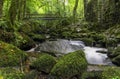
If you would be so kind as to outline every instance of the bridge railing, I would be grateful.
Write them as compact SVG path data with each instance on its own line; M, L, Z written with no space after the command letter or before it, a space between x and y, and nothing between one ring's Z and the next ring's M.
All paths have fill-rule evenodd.
M54 14L26 14L25 16L26 18L37 17L60 17L58 15Z
M67 17L62 17L56 14L26 14L24 19L35 19L39 20L37 19L42 20L55 20L65 18Z

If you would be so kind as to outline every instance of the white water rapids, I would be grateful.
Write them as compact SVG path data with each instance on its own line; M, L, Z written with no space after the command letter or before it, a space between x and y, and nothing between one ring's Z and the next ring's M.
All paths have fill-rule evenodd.
M76 41L66 40L60 39L56 41L47 41L41 44L36 48L38 52L39 51L43 51L52 52L57 52L61 53L66 54L70 52L72 52L78 50L83 50L85 52L86 58L89 64L93 64L104 65L111 65L112 64L110 60L108 59L107 54L104 54L96 52L97 51L104 51L108 50L104 48L91 47L85 46L83 42L81 41Z
M84 50L86 58L89 64L93 64L106 65L112 65L112 63L108 58L107 54L105 54L97 52L98 51L107 51L107 49L103 48L93 47L85 46L84 43L77 41L71 41L71 44L74 45L80 45L84 46Z

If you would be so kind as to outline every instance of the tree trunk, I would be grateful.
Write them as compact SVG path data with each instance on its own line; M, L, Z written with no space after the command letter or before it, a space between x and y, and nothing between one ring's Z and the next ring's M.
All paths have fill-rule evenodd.
M0 17L2 17L2 13L3 5L3 0L0 0Z
M16 19L17 14L18 6L19 1L17 0L12 0L11 3L9 10L9 14L8 17L11 25L14 25L14 22Z
M88 0L84 0L84 17L86 21L87 13L87 4Z
M76 16L78 4L79 0L76 0L75 3L74 7L73 12L74 24L75 22Z
M26 6L26 1L24 0L17 0L19 1L18 14L18 20L22 20L24 16L24 11L26 10L24 10Z

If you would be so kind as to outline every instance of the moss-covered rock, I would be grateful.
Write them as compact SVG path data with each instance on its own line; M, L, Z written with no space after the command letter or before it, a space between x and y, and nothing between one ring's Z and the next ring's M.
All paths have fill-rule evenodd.
M3 68L1 69L0 70L0 79L26 79L25 76L26 75L19 70L11 68Z
M110 58L113 58L119 55L120 55L120 46L117 47L110 51L111 53L109 55Z
M111 50L109 50L108 56L109 56L113 63L120 66L120 46L116 47L115 49Z
M46 54L44 54L38 58L33 62L32 63L31 68L33 68L37 70L45 73L49 73L53 67L56 63L56 61L54 57L50 55Z
M24 50L28 50L34 47L35 47L35 43L31 38L26 35L22 34L22 35L24 42L21 41L20 45L20 49Z
M53 68L51 71L51 75L56 76L58 78L64 79L64 78L68 79L74 76L81 76L82 72L83 74L85 70L86 72L87 65L87 61L86 61L84 52L79 50L80 51L76 51L68 54L62 57L58 62Z
M0 30L0 40L1 40L5 42L10 43L15 41L15 37L14 33L5 31L6 30Z
M112 63L116 64L116 65L120 66L120 55L118 55L118 56L112 59Z
M5 43L0 41L0 66L2 67L15 66L21 66L19 65L25 61L27 57L26 53L22 51L16 47L10 44Z
M105 69L102 73L102 79L120 79L120 68L114 67L109 67Z
M17 43L15 44L19 48L23 50L28 50L32 48L35 47L35 42L28 36L26 34L23 33L18 33L17 35L19 36L18 38L16 38L16 42L15 43ZM19 38L19 37L21 37ZM17 44L17 45L16 44Z
M101 71L94 71L90 72L86 72L82 75L82 79L101 79L102 78L101 75Z

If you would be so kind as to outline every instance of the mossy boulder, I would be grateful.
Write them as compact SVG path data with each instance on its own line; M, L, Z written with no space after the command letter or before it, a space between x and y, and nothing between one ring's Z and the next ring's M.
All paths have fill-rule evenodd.
M29 36L23 33L18 33L18 35L20 38L16 39L16 43L17 45L16 45L18 48L20 48L21 50L28 50L32 48L35 47L35 42ZM18 44L17 43L18 43Z
M111 59L113 63L120 66L120 46L117 47L109 52L108 55Z
M16 47L10 44L5 43L1 41L0 42L0 67L4 67L13 66L21 66L19 65L25 61L27 57L26 53L22 51Z
M31 68L33 68L41 72L45 73L49 73L53 67L56 63L56 61L54 57L50 55L46 54L42 54L44 55L38 57L34 62L32 62Z
M6 67L8 68L4 68L0 69L0 79L26 79L25 76L26 75L19 70L12 68Z
M120 79L120 68L114 67L109 67L105 69L102 73L102 79Z
M13 32L9 32L2 30L0 30L0 40L1 40L5 42L10 43L15 41L15 36Z
M120 46L117 47L112 50L109 50L109 52L110 52L108 56L111 58L113 58L119 55L120 55Z
M69 79L75 76L79 76L78 77L82 75L82 72L83 74L85 70L86 72L87 66L87 62L85 58L85 55L83 51L79 50L79 51L72 52L62 57L58 62L53 68L51 71L51 75L55 76L56 78L65 79Z
M86 72L82 75L82 79L101 79L102 78L101 75L102 72L100 71L92 71L90 72Z
M112 63L117 65L120 66L120 55L118 55L118 56L112 59Z

